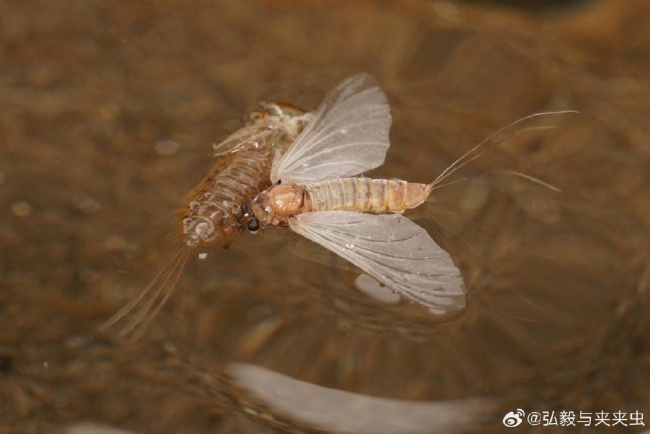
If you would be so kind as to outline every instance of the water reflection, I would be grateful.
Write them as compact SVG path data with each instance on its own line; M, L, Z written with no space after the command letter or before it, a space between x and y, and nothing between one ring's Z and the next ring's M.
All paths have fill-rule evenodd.
M248 364L236 363L226 367L233 378L265 405L298 421L322 430L351 433L398 434L406 433L410 434L446 432L457 432L477 425L494 406L488 399L471 399L459 401L405 401L368 396L324 387L292 378L262 367Z

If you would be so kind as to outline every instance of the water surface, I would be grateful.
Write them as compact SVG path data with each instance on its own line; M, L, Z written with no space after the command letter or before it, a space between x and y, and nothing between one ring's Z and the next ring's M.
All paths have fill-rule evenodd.
M650 69L644 56L650 45L644 25L650 15L646 2L591 1L548 13L442 2L311 2L179 3L22 2L3 5L0 98L1 305L0 310L0 427L17 432L64 432L82 422L140 432L208 433L309 432L379 432L402 415L415 424L393 432L431 432L440 427L421 415L441 409L456 428L471 429L471 417L486 417L473 432L500 432L507 411L648 411L649 150ZM98 331L98 326L138 292L181 247L172 213L211 167L210 146L241 125L239 119L260 100L290 101L309 110L341 79L361 70L376 75L388 95L394 119L387 163L371 175L428 183L459 156L500 127L535 111L574 109L582 113L552 121L557 129L507 140L456 175L473 179L438 191L430 204L410 215L449 251L463 272L469 292L467 310L441 319L410 303L387 304L372 299L354 287L360 271L283 229L242 236L230 249L206 248L207 260L191 261L172 300L139 343L126 344ZM498 170L513 170L543 179L562 190L561 194Z

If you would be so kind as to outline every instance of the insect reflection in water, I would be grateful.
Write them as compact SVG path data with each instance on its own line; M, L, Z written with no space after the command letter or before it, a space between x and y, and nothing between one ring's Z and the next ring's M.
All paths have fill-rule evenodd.
M106 323L104 328L124 323L120 336L136 340L153 319L173 291L189 256L196 246L220 240L230 243L235 235L247 229L253 232L266 225L286 226L346 259L404 297L429 308L433 313L449 313L465 307L465 288L461 274L448 253L438 246L424 229L402 215L404 211L417 207L456 170L483 154L482 147L510 128L530 119L569 112L538 113L519 120L499 131L464 154L429 184L410 183L402 180L369 179L357 175L382 165L389 146L390 110L386 97L375 80L364 73L346 79L329 93L315 112L307 113L287 104L264 104L261 111L252 114L244 127L214 148L219 159L209 174L189 196L179 215L185 246L139 295ZM542 181L516 173L537 182Z

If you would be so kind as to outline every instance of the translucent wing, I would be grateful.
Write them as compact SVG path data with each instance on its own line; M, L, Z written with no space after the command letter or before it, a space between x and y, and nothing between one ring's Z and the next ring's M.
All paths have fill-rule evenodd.
M375 278L408 299L428 307L435 313L445 313L463 308L465 304L465 295L464 284L459 270L454 264L450 256L434 242L425 230L400 214L376 215L344 211L318 211L299 215L290 221L290 227L296 232L334 252L356 265Z
M268 128L264 128L260 125L246 125L235 132L221 142L213 146L213 156L216 157L222 156L248 147L252 147L263 140L272 133L272 130Z
M300 184L305 184L331 178L350 177L382 165L387 151L390 145L388 135L391 122L390 110L385 96L375 79L366 74L359 74L346 79L327 95L312 119L285 154L273 163L271 177L272 182L294 182Z

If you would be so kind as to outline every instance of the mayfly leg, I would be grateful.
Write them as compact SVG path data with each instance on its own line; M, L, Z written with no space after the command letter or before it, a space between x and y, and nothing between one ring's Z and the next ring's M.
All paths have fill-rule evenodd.
M119 311L110 319L102 325L101 329L105 330L125 320L126 324L118 333L119 337L132 341L137 340L156 316L172 293L182 273L192 248L185 247L178 252L166 266L152 280L141 292L141 293Z

